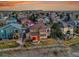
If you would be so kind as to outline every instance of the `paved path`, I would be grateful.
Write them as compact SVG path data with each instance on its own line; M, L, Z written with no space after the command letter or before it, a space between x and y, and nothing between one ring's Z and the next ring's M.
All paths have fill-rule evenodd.
M61 50L61 48L66 50L70 50L70 48L68 47L62 46L64 45L58 45L56 44L54 45L42 46L35 46L26 48L22 47L10 48L4 49L0 49L0 52L4 51L8 51L21 50L25 50L30 49L28 50L33 49L37 49L40 48L38 49L43 48L53 48L55 51L56 47L58 50Z
M27 49L21 50L12 51L8 51L5 53L6 52L2 53L0 52L1 53L0 56L4 56L5 58L5 56L10 57L49 57L62 56L70 56L70 52L69 49L71 48L67 48L56 46L47 46L49 47L45 47L41 48L41 47L36 48L38 47L31 48L31 47ZM18 48L14 48L16 49L20 49L19 46Z

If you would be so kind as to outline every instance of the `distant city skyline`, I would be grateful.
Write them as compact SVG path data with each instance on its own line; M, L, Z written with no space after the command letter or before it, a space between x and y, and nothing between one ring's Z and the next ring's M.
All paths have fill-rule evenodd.
M78 12L79 8L79 2L77 1L70 1L66 2L68 1L61 1L63 2L59 1L55 2L57 1L0 1L0 10L57 10L61 11L62 10L70 10L68 11L72 10L70 11L77 10Z

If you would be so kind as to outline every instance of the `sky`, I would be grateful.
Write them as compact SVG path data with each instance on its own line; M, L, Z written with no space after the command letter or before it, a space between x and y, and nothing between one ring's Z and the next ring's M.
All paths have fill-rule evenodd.
M65 1L0 1L0 10L79 10L79 2L77 1L69 1L71 2L67 1L69 2Z

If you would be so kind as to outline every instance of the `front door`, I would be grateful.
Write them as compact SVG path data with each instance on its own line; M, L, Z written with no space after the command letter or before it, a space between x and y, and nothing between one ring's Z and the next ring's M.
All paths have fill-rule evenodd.
M37 38L36 37L32 37L32 40L37 40Z

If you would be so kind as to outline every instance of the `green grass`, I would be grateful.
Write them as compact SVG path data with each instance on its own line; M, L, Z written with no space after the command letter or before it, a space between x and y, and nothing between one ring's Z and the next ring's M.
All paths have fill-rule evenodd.
M26 48L30 47L41 46L45 46L52 45L58 43L53 39L48 39L44 41L40 41L39 43L33 44L33 42L27 42L25 43L25 47L28 47Z
M0 49L11 48L17 47L18 45L15 41L11 41L9 42L0 42Z
M79 43L79 37L78 36L75 38L73 38L64 42L65 45L70 45L68 46Z

